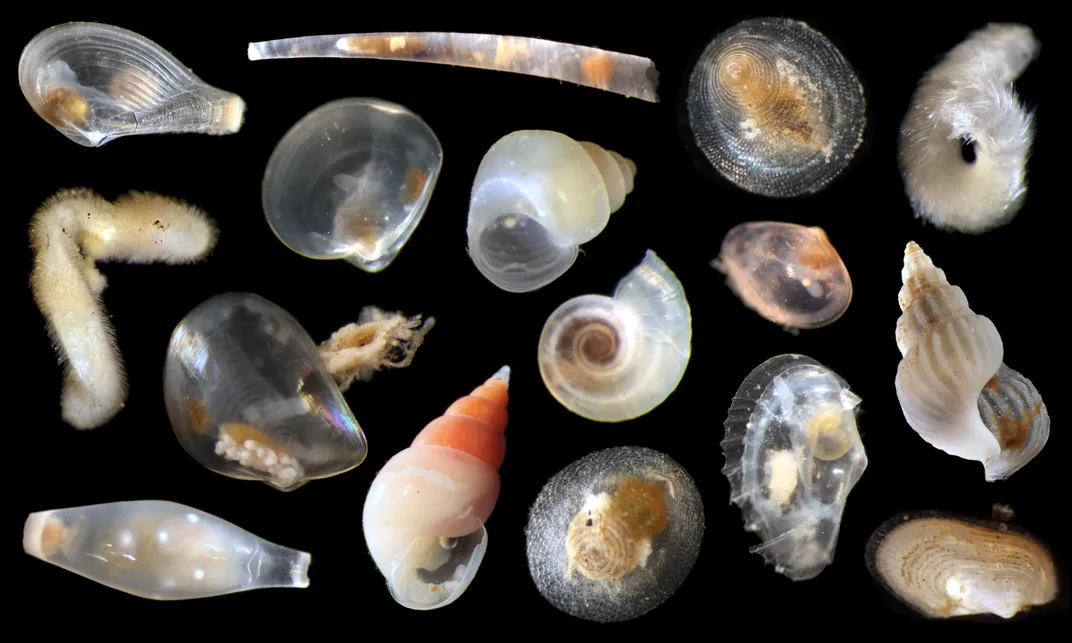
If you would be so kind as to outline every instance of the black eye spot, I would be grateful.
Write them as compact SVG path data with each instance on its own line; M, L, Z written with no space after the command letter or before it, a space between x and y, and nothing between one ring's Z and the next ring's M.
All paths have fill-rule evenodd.
M963 160L968 163L974 163L977 157L976 152L976 145L974 142L962 137L960 140L961 154Z
M593 521L592 519L588 519L586 523L586 526L590 527L593 526Z

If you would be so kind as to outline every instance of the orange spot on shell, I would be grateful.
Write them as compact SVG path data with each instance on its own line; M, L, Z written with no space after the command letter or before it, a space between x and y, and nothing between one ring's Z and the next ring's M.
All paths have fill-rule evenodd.
M585 80L600 88L608 86L614 75L615 69L615 65L614 61L609 54L602 52L603 53L594 54L587 56L581 61L581 72Z

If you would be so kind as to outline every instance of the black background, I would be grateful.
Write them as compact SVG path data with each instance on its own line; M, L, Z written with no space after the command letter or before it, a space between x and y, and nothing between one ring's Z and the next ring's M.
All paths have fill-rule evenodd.
M428 11L399 3L377 18L359 4L332 3L331 7L260 7L228 19L207 6L143 12L115 7L43 12L8 21L8 129L14 132L5 243L16 258L9 294L18 327L7 336L23 357L11 363L9 432L22 473L11 481L7 544L13 554L25 515L33 511L134 499L167 499L213 513L269 540L313 553L310 588L302 590L264 590L178 603L159 603L125 595L24 555L13 556L8 576L24 607L102 615L150 615L163 626L215 616L254 626L258 637L285 623L362 635L381 628L454 637L523 631L536 622L581 635L598 627L558 612L541 598L528 574L524 544L528 509L548 477L592 450L638 444L668 453L692 473L704 497L707 529L698 563L675 597L638 620L603 630L633 633L695 623L706 633L731 621L760 633L779 627L849 636L838 624L863 619L875 626L905 624L912 618L873 582L864 563L864 545L874 529L900 511L938 509L986 519L995 501L1013 505L1018 523L1058 549L1067 541L1068 479L1061 467L1069 443L1062 420L1063 307L1066 192L1056 151L1064 104L1047 104L1042 89L1062 72L1053 65L1062 35L1043 16L1024 13L951 19L914 14L812 13L764 5L747 14L721 5L704 17L668 5L642 11L608 5L590 16L512 8ZM189 309L226 290L255 292L291 312L318 342L370 305L435 316L438 322L411 366L354 385L345 396L371 442L368 459L356 470L284 494L262 483L233 480L207 470L185 453L172 433L162 398L162 372L170 332ZM857 70L869 105L867 136L854 165L818 196L779 201L751 195L708 177L686 151L681 123L684 83L695 59L709 40L741 19L782 14L806 21L833 41ZM835 369L863 399L859 426L871 463L848 500L834 562L815 580L792 583L747 550L759 540L746 531L721 471L722 424L732 395L753 366L784 351L806 354ZM276 143L299 118L327 101L363 95L405 104L429 123L445 147L444 167L425 217L393 265L374 276L340 261L311 261L291 252L272 235L261 207L261 175ZM26 281L32 263L25 230L32 212L59 188L88 186L110 199L134 188L178 197L204 208L221 226L220 243L207 261L189 266L101 264L110 284L104 295L131 381L127 407L107 426L81 433L60 421L61 373ZM943 233L913 218L896 164L897 130L918 79L946 51L988 20L1026 22L1042 43L1042 52L1016 86L1038 117L1026 205L1012 224L979 236ZM363 543L360 509L377 469L427 423L504 364L513 367L507 451L498 506L487 524L491 544L478 575L461 600L443 609L419 614L394 604ZM903 248L915 239L1003 335L1006 363L1030 377L1047 400L1054 430L1042 454L1006 482L987 483L979 463L949 456L922 441L904 422L893 388L899 355L894 338ZM500 291L479 274L466 254L465 220L472 181L481 157L497 139L517 129L550 129L618 151L637 162L636 189L566 275L539 291L518 295ZM92 150L72 143L35 115L15 86L15 62L22 47L41 29L72 20L94 20L133 29L167 48L206 82L243 96L248 106L244 127L234 136L154 135L126 137ZM538 375L536 345L544 320L558 305L577 294L609 292L651 247L683 281L693 314L693 355L682 382L665 403L637 420L605 426L573 415L549 396ZM357 60L247 61L249 41L318 34L401 30L501 33L566 41L651 57L660 71L659 104L531 76L416 63ZM793 336L744 307L710 265L727 230L747 220L782 220L823 227L850 270L856 294L845 316L828 327ZM1003 632L1068 618L1060 612L1019 619Z

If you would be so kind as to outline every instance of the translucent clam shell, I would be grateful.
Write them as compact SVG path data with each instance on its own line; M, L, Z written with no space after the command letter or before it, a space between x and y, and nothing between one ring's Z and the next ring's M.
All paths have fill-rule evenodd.
M861 399L849 390L847 383L835 373L807 356L786 354L769 359L750 373L734 396L725 425L725 438L722 443L726 463L722 471L731 482L731 501L741 508L746 530L756 532L764 542L749 549L774 565L777 572L795 581L813 579L832 561L845 504L849 493L867 467L868 460L857 429L855 416Z
M432 130L421 118L402 106L374 98L350 98L325 103L299 120L279 141L266 167L262 187L262 201L269 225L280 240L294 252L313 259L344 259L367 272L377 272L387 267L398 255L424 216L442 167L443 148Z
M24 48L19 63L19 80L24 95L36 113L72 141L88 147L97 147L113 139L134 134L172 133L232 134L241 129L246 105L239 96L208 85L163 48L139 34L114 26L89 22L73 22L54 26L39 33Z
M779 222L751 222L736 226L724 237L720 257L711 265L727 276L727 284L746 305L768 320L790 329L814 329L833 323L847 310L852 298L852 283L844 263L822 228Z
M823 35L798 20L768 17L743 21L718 35L702 53L690 77L686 104L690 126L700 150L723 177L746 191L770 197L793 197L822 190L849 165L862 141L866 120L864 92L855 72L839 50Z
M700 493L686 470L669 456L650 449L635 446L610 448L592 453L562 469L544 486L530 510L525 537L529 571L541 595L556 608L575 617L598 622L616 622L637 618L663 604L682 585L698 558L705 526L704 509Z
M366 438L322 360L312 339L291 315L267 300L250 293L227 293L210 298L191 311L175 328L169 344L164 376L165 405L174 431L182 447L203 466L232 478L262 481L287 492L311 480L333 476L357 467L366 456Z
M612 296L584 295L570 299L552 313L545 324L539 341L538 361L542 378L549 392L569 410L588 419L604 422L618 422L642 416L664 402L675 389L683 376L691 355L691 312L681 284L669 267L650 249L642 262L619 281Z

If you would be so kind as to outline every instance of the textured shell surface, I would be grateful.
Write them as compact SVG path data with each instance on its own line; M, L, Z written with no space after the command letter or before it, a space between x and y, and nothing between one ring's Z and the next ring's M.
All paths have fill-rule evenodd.
M526 548L530 573L541 595L559 610L579 618L600 622L618 622L637 618L661 605L681 587L698 558L704 531L704 508L699 492L688 472L668 455L643 447L617 447L594 452L569 465L549 480L531 507L526 532Z
M1002 523L991 524L936 512L915 512L898 515L877 529L870 538L867 548L867 564L874 577L894 596L924 616L937 619L993 614L1006 620L1034 607L1049 604L1057 598L1059 590L1058 572L1053 556L1046 546L1028 534Z
M731 485L731 501L741 508L746 530L755 532L764 542L750 549L775 566L776 571L795 581L813 579L832 561L847 497L867 467L868 459L855 422L861 400L836 373L807 356L787 354L771 358L750 373L734 396L725 425L725 435L722 446L726 462L723 471Z
M723 177L744 190L769 197L793 197L822 190L848 166L862 142L867 119L863 89L851 65L829 39L802 22L785 18L766 17L746 20L720 33L703 51L690 76L687 97L688 120L700 150Z
M24 48L19 63L19 80L24 95L36 113L72 141L88 147L96 147L118 137L137 134L168 133L197 133L221 135L238 132L243 122L246 104L239 96L208 85L163 48L141 35L118 27L93 22L72 22L51 27L38 34Z
M554 311L545 323L538 345L538 359L541 375L548 390L563 406L587 419L604 422L619 422L644 415L665 401L681 381L691 356L691 311L681 283L667 265L650 249L642 262L619 281L612 296L584 295L570 299Z
M109 503L36 512L29 515L24 525L24 549L27 554L114 589L147 599L172 600L203 598L262 588L279 587L305 588L310 584L307 575L311 554L271 543L233 524L199 510L173 502L144 500Z
M280 240L294 252L315 259L345 259L369 273L383 270L396 258L424 216L443 165L443 148L432 130L421 118L403 106L373 98L347 98L326 103L304 116L280 139L267 164L262 185L262 202L269 225Z
M366 438L308 334L290 314L263 298L249 293L226 293L212 297L193 309L174 329L168 349L164 378L165 403L176 437L187 452L205 467L232 478L263 481L283 491L295 490L310 480L338 475L359 465L367 453Z
M712 266L727 276L727 284L745 304L765 318L788 329L814 329L834 323L847 309L852 299L853 290L848 270L823 229L788 223L767 221L745 223L732 228L724 239L719 258L712 262Z
M896 340L903 357L897 368L896 392L907 423L927 442L949 454L983 463L987 481L1004 479L1029 462L1042 450L1049 436L1049 415L1036 387L1021 374L1003 364L1004 344L991 319L973 312L962 289L949 283L945 275L914 241L906 246L899 303L903 312L897 323Z

